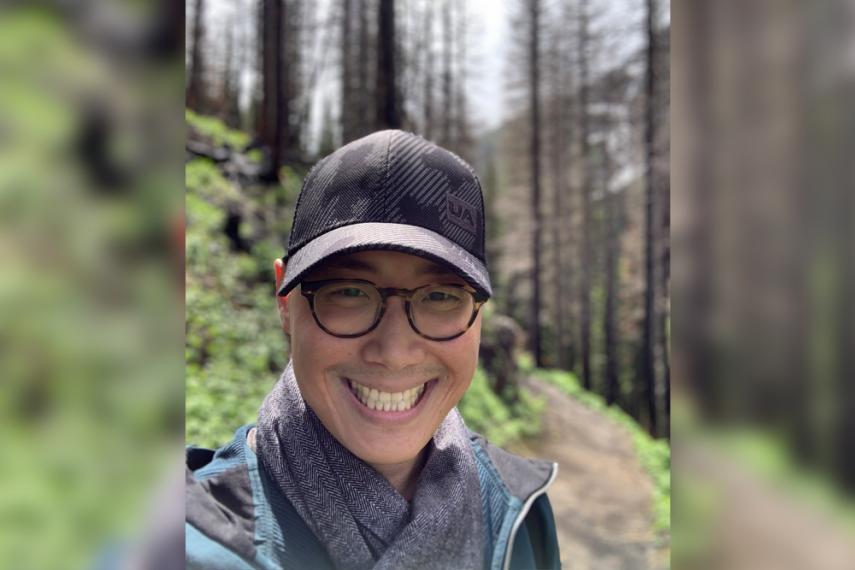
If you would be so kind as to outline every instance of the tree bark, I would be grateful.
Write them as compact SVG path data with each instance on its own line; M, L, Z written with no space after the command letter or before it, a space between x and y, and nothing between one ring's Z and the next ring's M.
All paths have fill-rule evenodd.
M452 15L452 4L451 0L445 0L443 7L443 81L442 93L443 115L441 141L442 145L448 147L453 146L452 136L453 108L452 64L453 42Z
M194 7L193 25L191 31L191 38L192 44L188 75L188 81L185 96L185 105L196 112L203 113L207 111L205 103L206 90L204 82L204 59L202 47L205 35L204 15L205 9L205 0L195 0Z
M645 271L644 308L641 354L639 361L641 382L645 389L650 434L656 437L659 431L658 420L657 387L654 354L655 349L654 340L656 322L655 307L656 292L655 281L654 244L655 240L654 229L655 196L654 163L655 142L656 138L654 109L656 80L655 71L655 29L654 25L655 9L654 0L646 0L647 62L646 77L645 140L645 210L644 249Z
M467 31L466 24L466 0L458 0L456 5L458 9L455 19L457 23L457 31L456 35L458 48L456 54L457 78L455 84L455 112L454 120L456 133L454 150L462 157L468 160L472 141L470 135L466 101L466 35Z
M569 98L568 73L565 64L564 42L561 41L565 35L563 30L551 40L552 49L549 57L551 62L550 79L553 87L551 93L551 115L549 126L552 132L551 141L551 156L553 197L552 230L554 278L553 286L555 298L554 318L556 333L556 353L555 363L559 368L568 369L568 349L566 319L568 289L565 277L566 267L563 251L564 239L562 230L568 220L565 211L565 193L568 188L567 165L568 153L567 141L571 132L571 127L567 121Z
M529 20L529 65L531 130L530 155L532 174L532 184L531 203L533 223L532 256L533 260L532 281L531 328L530 333L532 354L538 367L542 367L544 363L541 336L540 310L541 306L541 240L542 226L540 186L540 100L540 27L541 7L540 0L528 0Z
M400 112L397 94L395 60L396 49L395 42L395 19L394 15L395 5L394 0L380 0L379 19L379 29L377 90L376 97L378 124L379 128L387 128L396 129L401 127Z
M302 54L301 38L304 22L304 6L302 0L283 0L283 21L282 25L284 45L280 69L282 75L283 93L283 105L281 113L282 145L283 159L292 160L299 158L301 143L301 125L299 120L297 102L301 92L303 78L300 63L303 59Z
M434 51L433 24L433 8L434 4L432 0L428 0L426 5L425 22L425 35L426 39L424 48L425 54L424 77L425 77L424 106L424 127L423 131L426 139L431 140L434 132L434 88L433 84L434 68L434 60L433 55Z
M353 89L352 48L352 28L351 24L352 6L352 0L343 0L342 5L341 40L341 58L342 74L341 97L341 115L342 143L346 144L355 138L353 117L354 113Z
M359 94L359 114L356 120L358 124L356 131L356 136L362 136L371 131L375 123L374 114L375 110L372 104L374 91L369 63L372 59L371 31L369 27L369 21L370 0L359 0L359 54L357 78L359 82L357 90Z
M285 106L283 68L283 28L285 16L284 2L280 0L262 0L263 4L261 21L262 29L262 101L260 117L260 140L270 149L270 171L267 175L276 178L282 159L282 145L285 126L283 115L287 113Z
M579 57L580 75L580 157L582 169L582 243L580 297L580 345L583 387L587 390L592 390L591 353L591 280L592 248L591 236L592 226L591 200L590 129L589 102L590 97L589 58L589 29L588 0L582 0L580 7Z
M617 284L617 265L619 257L619 194L611 194L607 192L605 199L606 215L606 258L604 327L606 367L605 374L605 395L607 404L612 405L618 401L620 384L619 373L619 361L617 351L619 345L616 324Z

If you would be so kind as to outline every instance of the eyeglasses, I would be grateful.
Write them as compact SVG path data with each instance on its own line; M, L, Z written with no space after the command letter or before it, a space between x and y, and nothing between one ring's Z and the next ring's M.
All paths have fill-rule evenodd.
M315 320L319 327L330 335L341 338L353 338L367 334L377 327L385 313L387 298L397 295L403 298L409 323L415 332L427 339L437 341L451 340L464 334L474 322L480 308L488 300L488 296L466 286L443 284L428 284L415 289L381 288L368 281L351 279L331 279L301 283L301 292L308 300Z

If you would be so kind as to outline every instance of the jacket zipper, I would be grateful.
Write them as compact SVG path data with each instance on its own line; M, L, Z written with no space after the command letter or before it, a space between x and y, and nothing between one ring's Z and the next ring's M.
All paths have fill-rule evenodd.
M537 498L545 493L548 488L554 481L557 476L558 470L558 464L553 462L553 467L549 479L539 488L534 491L528 498L523 505L514 522L511 530L504 557L503 570L509 570L512 550L517 532L520 526Z

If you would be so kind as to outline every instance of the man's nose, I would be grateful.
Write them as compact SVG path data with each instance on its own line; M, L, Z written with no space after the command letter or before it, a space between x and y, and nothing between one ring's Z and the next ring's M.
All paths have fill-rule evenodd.
M424 345L425 339L416 333L410 325L408 318L404 299L398 296L392 296L387 299L385 312L380 322L374 330L366 336L366 341L362 348L363 358L366 362L381 365L392 370L397 370L421 363L425 358Z

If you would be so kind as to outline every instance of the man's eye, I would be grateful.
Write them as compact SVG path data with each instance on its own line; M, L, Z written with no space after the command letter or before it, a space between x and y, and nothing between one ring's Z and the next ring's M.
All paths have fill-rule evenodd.
M337 296L349 298L356 298L367 295L363 290L355 287L345 287L333 291L332 294Z
M464 291L449 287L443 287L443 288L431 290L423 298L422 303L426 306L439 309L447 310L461 306L464 302L463 296L466 294Z
M458 297L445 291L434 291L429 293L427 297L428 301L437 302L453 300L457 299Z

